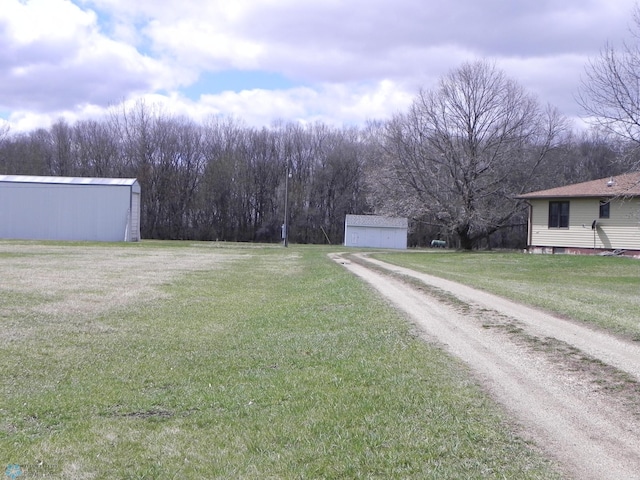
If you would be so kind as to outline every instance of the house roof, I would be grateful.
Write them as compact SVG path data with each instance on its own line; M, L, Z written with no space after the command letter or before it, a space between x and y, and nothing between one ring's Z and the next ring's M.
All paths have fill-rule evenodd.
M549 198L586 197L606 197L629 196L640 196L640 172L636 172L627 174L590 181L544 190L519 195L517 198L524 199Z

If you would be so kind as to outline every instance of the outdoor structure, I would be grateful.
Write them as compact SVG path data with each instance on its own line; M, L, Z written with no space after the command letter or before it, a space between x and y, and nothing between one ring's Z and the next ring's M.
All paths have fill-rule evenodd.
M124 178L51 177L0 175L0 238L11 239L67 240L82 241L140 241L140 186L136 179Z
M640 172L628 174L529 193L517 197L525 200L529 203L528 242L528 251L534 253L614 253L640 257Z
M369 247L380 248L403 249L407 249L407 242L408 222L407 218L388 217L371 215L346 215L345 222L345 238L344 245L351 247Z

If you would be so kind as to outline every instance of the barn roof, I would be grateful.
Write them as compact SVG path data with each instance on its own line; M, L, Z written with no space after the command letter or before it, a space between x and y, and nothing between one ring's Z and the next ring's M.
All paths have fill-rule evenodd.
M407 218L379 216L375 215L354 215L348 214L346 217L346 226L378 227L395 228L408 228L408 222Z
M587 197L606 197L629 196L640 196L640 171L628 174L616 176L585 182L519 195L517 198L525 199L548 198Z
M15 183L57 184L82 185L109 185L130 186L138 182L135 178L110 178L88 177L73 177L51 176L36 176L14 175L0 175L0 182Z

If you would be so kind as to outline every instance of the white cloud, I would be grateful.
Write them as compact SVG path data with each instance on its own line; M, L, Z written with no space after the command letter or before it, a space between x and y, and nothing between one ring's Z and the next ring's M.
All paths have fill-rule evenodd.
M71 45L79 33L95 24L95 14L90 11L83 11L69 1L31 0L24 2L12 0L5 0L0 11L0 21L4 26L5 38L10 39L17 44L24 45L31 44L42 41Z
M481 58L493 61L544 102L550 102L572 116L579 111L573 97L588 57L596 55L607 40L618 42L626 36L635 0L540 0L536 2L494 0L445 2L433 0L324 0L318 3L295 0L237 0L231 1L161 0L1 0L0 23L0 109L16 129L27 129L61 117L69 119L96 116L111 105L142 98L163 105L170 111L200 119L213 114L237 116L251 125L267 125L275 119L355 124L373 118L384 118L407 107L420 87L431 88L441 76L465 61ZM297 85L288 90L262 90L257 87L188 99L180 90L197 81L200 74L231 69L271 72Z
M270 125L279 120L307 123L318 121L338 126L363 124L368 120L387 118L398 112L406 110L414 98L414 93L403 89L392 81L387 80L365 86L325 85L316 88L301 87L285 90L273 91L256 89L237 92L229 91L214 95L204 95L197 101L190 100L176 91L169 94L149 94L130 99L108 108L132 108L136 101L143 100L148 105L178 116L184 116L201 123L213 116L229 116L243 121L248 125L258 127ZM46 126L60 117L71 123L86 118L98 118L109 109L87 104L72 110L60 110L46 115L23 110L15 111L9 119L16 131L26 131Z
M405 91L391 81L383 81L376 84L365 86L325 85L315 88L303 87L274 91L256 89L237 92L228 91L213 95L204 95L195 102L178 95L147 97L151 101L163 105L166 109L202 122L209 116L228 115L242 120L248 124L257 127L269 125L278 120L307 122L320 121L337 125L362 124L368 120L388 117L407 108L413 99L413 93Z
M157 60L142 55L132 46L117 42L101 34L98 29L96 15L90 11L83 11L68 0L33 0L23 3L16 0L4 0L3 8L0 12L0 44L4 45L0 58L0 109L20 110L25 109L44 112L90 103L104 106L116 102L134 92L144 92L176 83L179 76Z
M169 24L162 24L158 21L151 22L146 30L156 49L169 54L190 66L198 66L213 70L218 70L230 68L247 69L255 69L259 67L258 57L262 55L264 48L260 43L250 39L237 36L230 32L221 31L205 20L194 18L182 20Z

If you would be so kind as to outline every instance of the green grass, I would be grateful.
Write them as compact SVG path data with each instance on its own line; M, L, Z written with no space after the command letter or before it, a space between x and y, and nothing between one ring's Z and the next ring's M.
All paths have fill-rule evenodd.
M578 255L531 255L515 253L490 252L454 253L408 252L400 253L375 254L376 258L479 288L508 298L595 325L640 342L640 260L627 258Z
M0 242L0 251L5 252L0 269L0 413L0 463L22 465L24 478L161 479L241 478L248 479L386 478L411 479L558 478L551 465L511 431L509 424L459 363L414 335L409 324L359 280L326 258L327 248L261 246L176 242L144 242L136 246ZM133 295L139 281L147 285L143 295ZM164 277L156 265L174 272Z

